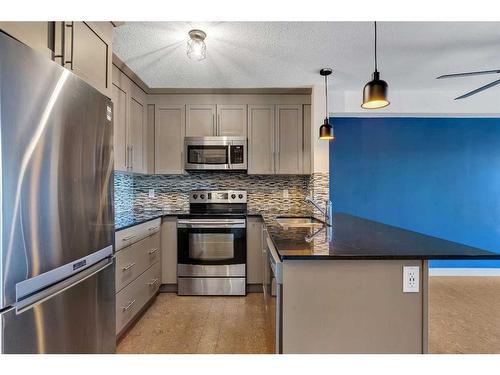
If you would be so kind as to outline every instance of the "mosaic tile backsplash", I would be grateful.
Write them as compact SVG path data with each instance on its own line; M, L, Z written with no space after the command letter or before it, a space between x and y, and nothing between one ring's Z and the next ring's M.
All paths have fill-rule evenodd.
M176 210L189 210L188 194L192 190L216 190L239 189L248 191L248 210L254 212L258 212L266 216L273 216L281 214L301 214L308 215L312 214L312 207L304 203L305 196L311 195L320 202L324 202L328 195L328 173L316 173L310 176L294 175L248 175L244 173L234 173L200 172L181 175L134 175L121 172L115 172L115 212L118 213L133 210L151 210L155 209ZM155 198L149 198L149 189L155 189ZM288 197L284 197L283 190L288 190Z

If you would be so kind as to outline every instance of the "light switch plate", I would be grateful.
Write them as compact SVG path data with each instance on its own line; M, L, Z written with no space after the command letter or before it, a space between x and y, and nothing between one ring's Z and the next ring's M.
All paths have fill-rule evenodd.
M403 293L419 293L419 279L420 267L416 266L403 266Z
M283 192L283 198L288 199L289 197L289 193L288 189L284 189Z
M155 198L155 190L153 189L149 189L149 198Z

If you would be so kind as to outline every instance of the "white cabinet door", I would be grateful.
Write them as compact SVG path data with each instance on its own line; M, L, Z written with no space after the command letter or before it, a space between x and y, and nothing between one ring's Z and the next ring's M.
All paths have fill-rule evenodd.
M112 25L108 22L95 22L97 23L74 21L76 22L64 22L61 32L63 33L63 52L64 66L72 71L107 96L111 98L111 63Z
M161 106L157 105L155 116L155 174L183 174L183 147L185 127L185 105L167 106Z
M312 150L311 131L312 133L311 124L311 105L304 105L303 108L303 174L312 174Z
M302 152L303 142L302 105L276 105L276 135L277 139L276 146L276 174L301 174L303 162L303 150Z
M114 118L113 122L114 126L114 160L115 170L123 171L127 171L127 149L127 109L127 96L126 92L116 85L113 84L113 92L112 99L114 106L113 113L114 111Z
M162 219L161 234L161 246L162 252L161 256L162 262L162 284L177 284L177 217L166 217Z
M275 105L248 105L248 174L274 174L274 153L275 131Z
M129 168L134 172L141 173L145 172L144 146L145 138L145 108L144 103L140 102L138 97L130 97L130 113L129 136L128 142L130 149L130 164Z
M212 136L216 135L216 123L215 119L216 105L186 105L186 136Z
M49 58L51 58L52 52L49 48L48 42L49 40L49 22L2 22L0 24L0 29L15 38L34 49L39 51Z
M261 219L257 217L247 217L247 222L247 284L263 284L263 267L262 237L263 223Z
M246 137L247 133L247 105L217 105L217 132L216 132L218 136L242 136Z

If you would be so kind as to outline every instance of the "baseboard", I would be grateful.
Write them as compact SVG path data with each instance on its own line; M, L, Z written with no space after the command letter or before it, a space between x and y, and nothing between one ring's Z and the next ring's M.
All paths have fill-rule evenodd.
M429 268L429 276L464 276L473 277L490 276L488 277L495 276L500 276L500 268Z

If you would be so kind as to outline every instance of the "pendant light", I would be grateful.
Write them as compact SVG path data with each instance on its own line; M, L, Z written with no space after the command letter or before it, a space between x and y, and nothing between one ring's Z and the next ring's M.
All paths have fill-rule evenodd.
M320 75L325 77L325 110L326 110L324 122L321 126L319 132L319 140L331 140L335 139L333 127L329 122L328 101L328 76L332 73L332 69L328 68L324 68L320 70Z
M206 34L203 30L194 29L189 31L189 35L190 39L187 43L187 55L190 59L199 61L206 58L206 45L204 41L206 37Z
M378 23L374 22L374 37L375 45L374 52L375 70L373 74L373 79L364 86L363 95L363 102L361 107L365 109L377 109L385 107L391 103L387 99L388 86L386 82L380 79L380 74L377 69L377 24Z

